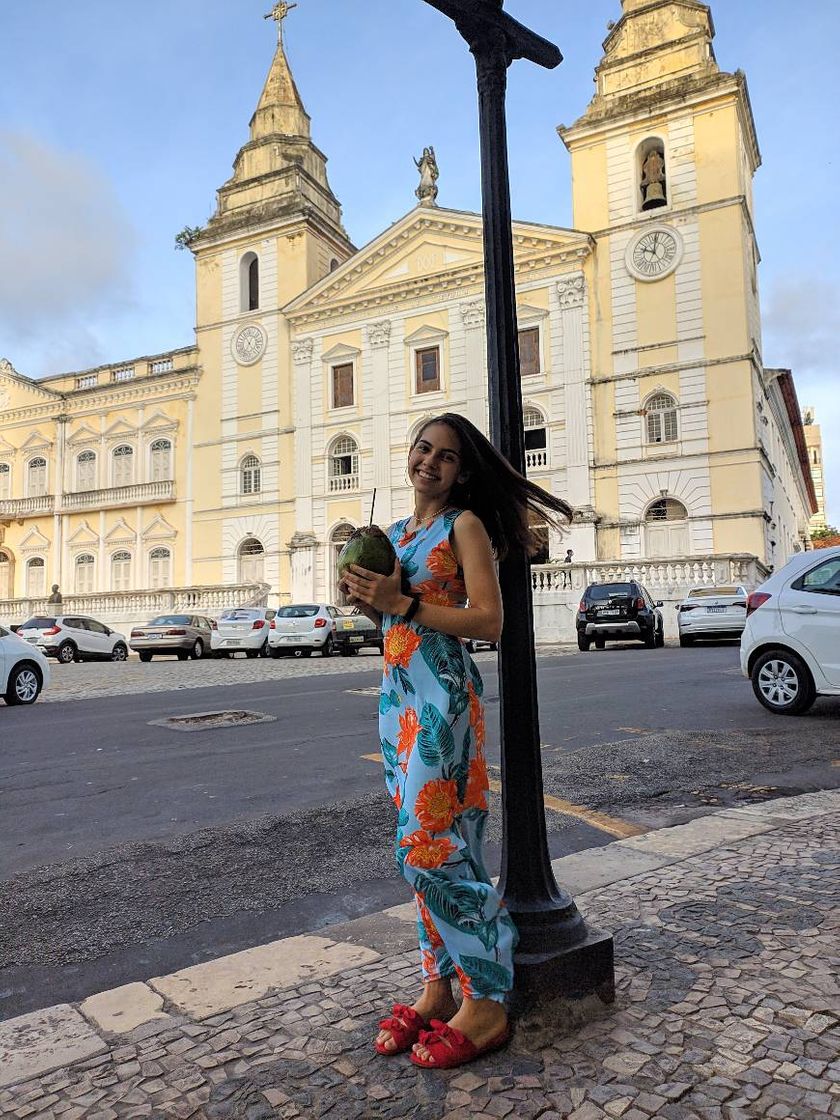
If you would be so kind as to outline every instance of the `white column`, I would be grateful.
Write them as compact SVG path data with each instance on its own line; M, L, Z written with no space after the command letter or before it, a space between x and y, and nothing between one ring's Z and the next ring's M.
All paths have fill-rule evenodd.
M188 400L187 410L186 441L186 479L185 502L185 582L188 586L192 584L193 578L193 526L194 504L193 481L193 453L194 407L195 396L191 395ZM174 469L175 464L173 455L173 476L177 473Z
M460 309L464 334L464 354L466 366L465 382L466 386L466 416L483 432L488 433L488 396L485 342L485 307L483 299L461 303Z
M576 561L594 560L596 551L594 525L592 521L587 519L591 510L592 494L590 471L591 458L589 385L585 341L586 336L584 319L586 290L585 279L581 272L557 282L556 289L563 344L565 387L566 453L566 497L572 506L582 514L583 519L574 524L570 546L574 549Z
M291 348L294 368L293 379L294 459L295 493L295 526L298 533L313 529L312 420L311 387L313 378L314 341L312 337L292 341Z
M390 414L389 353L391 334L391 320L381 320L367 325L367 339L370 349L369 357L372 389L371 407L373 422L373 484L377 491L374 515L376 522L383 525L389 524L392 517L391 470L391 427Z

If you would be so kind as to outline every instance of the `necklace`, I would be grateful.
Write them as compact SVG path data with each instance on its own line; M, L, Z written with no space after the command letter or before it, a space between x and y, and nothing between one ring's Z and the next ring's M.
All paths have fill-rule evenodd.
M421 518L417 516L416 511L413 515L415 523L415 528L414 533L425 527L428 523L429 525L439 516L453 507L448 504L428 516Z

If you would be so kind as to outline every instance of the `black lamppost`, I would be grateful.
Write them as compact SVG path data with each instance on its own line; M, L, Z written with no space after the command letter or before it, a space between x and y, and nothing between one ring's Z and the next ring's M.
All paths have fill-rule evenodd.
M516 957L516 986L520 997L533 994L581 996L593 992L610 1001L614 993L612 936L588 928L569 893L556 884L549 857L544 814L530 567L525 555L516 551L500 565L500 579L505 609L505 625L500 644L499 667L504 836L500 888L522 936ZM520 472L526 472L516 313L505 107L507 70L513 59L524 58L550 69L562 62L560 50L503 12L503 0L424 0L453 20L475 59L477 73L482 179L486 314L491 437L495 445Z

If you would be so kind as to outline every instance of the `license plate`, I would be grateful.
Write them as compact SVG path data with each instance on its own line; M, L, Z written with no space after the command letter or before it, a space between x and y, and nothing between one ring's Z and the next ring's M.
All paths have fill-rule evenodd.
M347 630L352 630L354 627L354 623L350 620L349 620L342 623L342 629Z
M26 640L31 643L36 644L39 640L40 639L36 636L34 637L28 637Z
M707 614L718 614L725 613L727 607L721 606L707 606L706 608Z
M348 638L350 643L361 643L364 641L364 637L361 635L352 635Z

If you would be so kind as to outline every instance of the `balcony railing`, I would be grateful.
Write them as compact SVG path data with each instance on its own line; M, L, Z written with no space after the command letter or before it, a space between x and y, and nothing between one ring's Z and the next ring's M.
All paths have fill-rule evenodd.
M64 493L62 500L62 506L65 511L89 509L99 509L155 503L175 500L175 483L171 480L166 480L119 487Z
M51 495L43 495L42 496L14 499L7 499L0 501L0 518L19 519L44 515L53 513L55 505L55 497Z
M770 572L756 557L746 554L725 554L701 558L597 562L582 564L550 564L531 567L532 586L535 597L566 591L582 592L589 584L635 580L651 591L683 590L691 587L734 584L743 585L749 590L765 580Z
M331 476L329 482L329 492L345 492L358 490L359 486L359 476L355 474Z
M547 449L536 449L534 450L526 450L525 454L526 466L526 470L540 469L548 467L548 454Z

